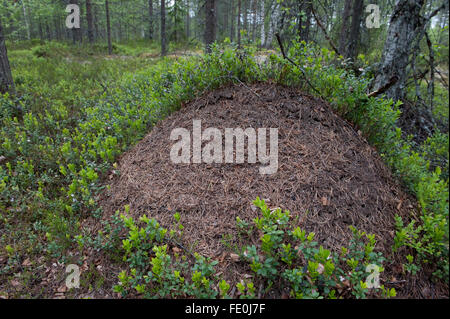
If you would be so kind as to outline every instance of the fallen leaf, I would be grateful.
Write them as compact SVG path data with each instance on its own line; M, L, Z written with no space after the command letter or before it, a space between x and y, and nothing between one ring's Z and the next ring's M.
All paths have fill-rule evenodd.
M173 247L172 250L175 254L179 254L183 251L181 249L177 247Z
M32 265L32 264L29 258L27 258L23 261L22 266L27 267Z
M238 255L234 253L230 253L230 257L233 262L238 262L240 259L239 255Z
M89 267L86 261L85 261L82 266L81 269L82 271L86 271L90 268Z
M65 293L67 291L67 287L64 285L60 287L57 289L58 294L59 293Z
M227 254L225 253L227 252L225 252L221 254L219 259L219 263L223 263L225 259Z

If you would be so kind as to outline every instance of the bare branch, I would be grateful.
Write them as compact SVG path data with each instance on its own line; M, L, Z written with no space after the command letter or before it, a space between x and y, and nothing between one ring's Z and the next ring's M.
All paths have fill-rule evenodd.
M398 76L393 76L387 83L375 91L372 92L367 95L367 97L374 97L379 95L385 92L386 91L399 80Z
M323 32L330 45L335 52L340 56L341 55L339 51L334 43L327 33L326 29L318 18L313 6L311 6L312 13L315 20L318 25Z
M321 94L312 84L308 79L305 72L302 67L301 67L286 55L282 41L279 33L276 33L276 37L282 54L284 59L285 59L297 67L302 73L306 82L315 92L321 96Z

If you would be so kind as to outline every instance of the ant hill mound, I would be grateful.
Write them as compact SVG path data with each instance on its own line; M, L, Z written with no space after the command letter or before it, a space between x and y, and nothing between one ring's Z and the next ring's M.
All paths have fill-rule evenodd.
M180 110L157 124L145 138L119 159L117 170L119 174L112 174L107 182L111 187L101 195L101 205L107 217L117 210L123 211L124 205L130 205L130 212L135 218L145 214L156 219L161 225L167 227L173 224L173 215L178 211L181 215L181 222L185 227L182 244L206 256L213 257L220 256L227 250L222 239L237 241L236 217L250 221L261 214L251 203L258 197L264 199L270 208L278 207L291 212L297 225L309 232L315 232L317 241L326 248L337 249L347 244L351 236L350 224L362 231L376 235L378 249L382 251L390 249L395 233L394 215L411 216L416 208L415 200L405 193L392 177L390 171L383 163L380 157L355 128L334 113L325 102L289 88L268 84L257 84L225 87L202 96L182 106ZM249 142L245 139L245 163L195 163L193 146L189 143L186 158L188 163L174 163L170 155L174 144L181 142L170 138L174 129L185 128L189 133L189 142L198 143L192 133L194 121L201 121L201 129L215 128L223 134L226 128L253 128L258 141L258 128L267 128L267 151L269 151L269 128L278 128L277 171L272 174L260 174L261 163L248 163ZM206 139L199 143L204 149L210 140Z

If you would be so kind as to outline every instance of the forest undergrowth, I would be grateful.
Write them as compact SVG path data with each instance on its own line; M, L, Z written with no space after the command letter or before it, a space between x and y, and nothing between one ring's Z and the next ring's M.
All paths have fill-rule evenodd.
M371 297L395 297L395 289L382 286L375 290L368 289L366 266L373 263L382 269L382 261L396 255L407 256L399 266L409 277L427 269L430 280L446 287L448 298L448 132L436 132L419 147L406 138L397 124L402 105L379 97L367 98L368 87L373 75L368 71L356 76L334 52L301 42L293 42L288 52L296 66L277 54L262 53L251 47L239 50L231 45L215 46L211 54L185 57L181 54L161 59L152 56L155 47L116 45L114 56L101 56L104 48L78 49L64 44L52 43L34 43L29 46L10 48L10 59L15 78L18 97L0 96L0 279L0 295L6 298L71 296L70 292L58 289L64 281L66 264L76 264L84 269L82 283L87 291L102 291L111 297L113 292L101 290L106 279L84 262L87 252L100 251L123 271L107 275L116 279L114 291L122 296L163 297L227 297L255 298L262 290L266 293L276 286L292 297L302 298ZM117 159L146 135L154 125L199 95L231 83L267 82L298 88L323 99L373 145L407 190L417 198L420 213L407 219L397 218L395 239L391 256L380 256L375 249L377 238L353 228L354 239L339 252L326 250L302 229L290 227L290 213L279 210L271 211L262 199L253 202L262 216L252 221L236 220L237 227L250 237L255 230L259 243L243 247L236 259L246 261L262 288L246 277L233 288L213 269L216 263L192 251L186 251L178 246L184 228L178 215L174 213L174 226L170 229L163 228L151 215L135 220L127 216L128 205L108 222L101 224L103 212L98 205L99 194L106 188L105 181L116 168ZM97 219L101 225L94 235L84 229L84 221L89 218ZM448 92L440 91L437 112L445 115L443 101L448 100ZM363 70L368 64L361 55L358 62ZM260 64L254 56L269 55Z

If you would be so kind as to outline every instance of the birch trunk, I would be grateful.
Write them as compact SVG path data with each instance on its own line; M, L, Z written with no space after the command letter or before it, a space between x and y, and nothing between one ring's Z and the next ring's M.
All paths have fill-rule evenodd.
M276 29L278 27L278 23L280 15L280 4L276 1L275 0L272 7L271 16L271 17L269 25L269 30L267 35L266 46L268 48L270 47L273 41L273 37Z
M397 77L397 82L386 91L386 96L395 100L401 100L405 95L405 86L407 74L407 67L411 50L411 45L414 39L421 31L423 25L420 13L425 1L423 0L401 0L397 2L390 20L388 33L383 51L379 69L374 81L374 89L376 90L388 83L393 77Z
M25 24L27 32L27 39L29 40L31 39L31 35L30 24L29 19L25 2L25 0L22 0L22 4L24 17Z

